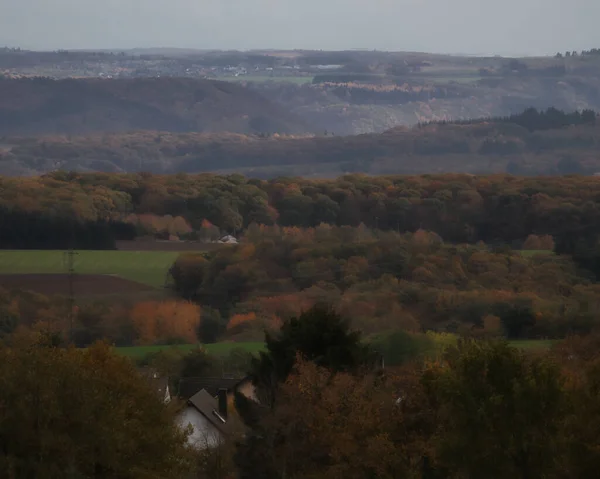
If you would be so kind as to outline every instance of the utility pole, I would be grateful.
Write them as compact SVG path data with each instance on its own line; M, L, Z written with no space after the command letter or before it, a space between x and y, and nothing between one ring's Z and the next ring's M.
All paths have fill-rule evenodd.
M69 339L70 343L74 343L74 319L75 297L74 289L75 271L75 257L78 253L71 248L64 253L68 276L68 298L67 302L68 306L69 332Z

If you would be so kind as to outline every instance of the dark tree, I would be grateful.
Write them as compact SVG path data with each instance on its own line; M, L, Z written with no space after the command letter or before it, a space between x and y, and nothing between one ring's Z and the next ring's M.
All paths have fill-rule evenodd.
M266 435L263 429L274 406L279 385L286 381L293 369L298 355L334 372L356 372L371 362L374 356L368 347L361 343L361 334L351 330L347 321L329 307L318 305L309 310L285 322L277 336L266 335L267 352L263 352L253 361L251 375L256 388L260 406L240 394L236 394L236 407L249 431L243 441L238 445L236 459L242 478L266 478L273 477L273 471L267 466L273 462L265 460L272 449L265 439Z
M318 305L300 315L285 322L277 336L266 335L266 352L261 352L259 357L253 361L251 375L256 386L266 394L264 399L270 402L275 398L277 385L285 381L293 369L297 355L301 355L306 359L335 372L345 371L356 372L372 358L369 348L361 343L361 333L350 330L349 323L329 307Z

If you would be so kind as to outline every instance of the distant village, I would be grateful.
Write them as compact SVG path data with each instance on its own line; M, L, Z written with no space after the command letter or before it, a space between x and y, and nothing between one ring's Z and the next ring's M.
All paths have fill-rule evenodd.
M205 56L194 56L133 55L124 53L78 52L63 51L53 52L29 52L16 49L0 48L0 75L8 78L34 76L42 76L56 79L84 77L111 78L130 78L171 76L210 79L260 78L262 82L272 76L275 80L285 77L304 79L309 82L316 73L340 69L343 65L301 65L296 63L295 58L274 58L262 55L255 55L250 58L241 58L230 63L225 63L226 58L215 56L213 65Z

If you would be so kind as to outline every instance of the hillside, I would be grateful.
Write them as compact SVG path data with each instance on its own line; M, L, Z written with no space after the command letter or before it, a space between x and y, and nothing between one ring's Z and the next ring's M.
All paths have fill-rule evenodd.
M24 135L57 134L79 135L97 132L119 132L137 130L158 130L176 132L205 132L226 131L244 133L303 133L308 129L298 118L266 99L258 93L232 83L208 80L171 78L105 79L76 79L54 80L43 78L19 78L15 79L0 79L0 135Z
M564 110L587 109L600 110L600 50L596 49L547 57L509 58L499 57L478 57L402 52L360 51L205 51L158 49L117 52L67 51L39 52L0 48L0 77L28 78L43 77L57 79L79 78L114 79L120 81L107 88L121 99L139 101L129 93L119 94L123 80L141 79L145 82L172 80L168 82L166 98L177 97L176 118L166 118L169 131L207 131L206 123L189 128L187 121L203 119L194 106L198 99L187 93L190 81L202 79L210 79L240 84L272 102L267 106L254 105L250 115L280 118L272 109L274 104L299 118L314 131L346 135L382 132L398 126L412 126L419 122L491 117L517 113L528 107L544 108L553 107ZM221 115L228 120L230 113L215 102L208 119L213 120L210 131L256 132L256 125L245 126L233 121L216 121ZM166 129L158 118L164 113L173 113L172 105L160 105L161 115L151 114L152 122L142 111L142 129ZM279 124L259 126L262 131L297 132L308 128L293 128L287 123L294 120L282 117L285 128ZM10 99L9 108L22 109L16 100L25 97L6 92ZM93 125L79 125L75 132L93 131ZM144 105L156 106L144 93L141 99ZM208 96L227 102L213 90ZM244 93L244 103L237 97L234 105L243 105L248 98ZM112 131L104 122L100 131ZM53 126L39 131L59 131ZM165 93L160 89L153 97L160 97ZM136 110L129 104L129 115ZM139 117L133 126L138 129Z
M58 169L79 171L177 173L217 172L224 173L238 172L261 178L298 175L320 177L335 177L345 173L394 174L409 174L459 172L466 173L559 174L574 173L593 174L600 171L600 126L595 125L593 113L590 121L584 124L565 125L561 119L569 116L552 109L558 117L558 123L534 128L519 120L496 119L465 124L432 124L410 128L396 128L380 134L368 134L344 137L330 136L297 137L273 135L267 138L254 135L147 132L73 137L13 138L0 139L0 175L24 175L39 174Z
M600 110L600 100L598 75L551 77L496 77L490 78L476 77L457 80L429 77L391 78L382 77L381 81L398 82L394 84L375 85L367 83L319 83L311 85L250 83L249 87L300 116L320 131L326 130L341 135L380 132L398 126L411 126L419 122L481 118L517 113L529 107L544 108L553 107L565 110L590 108Z

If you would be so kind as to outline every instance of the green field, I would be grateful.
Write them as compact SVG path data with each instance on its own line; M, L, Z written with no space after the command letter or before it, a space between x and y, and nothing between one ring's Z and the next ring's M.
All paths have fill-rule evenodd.
M158 288L164 285L167 271L179 255L179 252L166 251L77 251L74 265L76 274L110 274ZM31 274L54 273L67 273L67 267L63 251L44 251L36 250L30 251L20 250L16 251L8 250L0 250L0 274Z
M222 342L218 343L203 345L207 352L216 356L225 356L235 349L239 349L254 354L264 350L265 344L261 342ZM133 359L139 359L151 353L155 353L164 350L174 349L188 351L197 348L199 344L188 344L186 345L162 346L143 346L121 347L116 349L118 353ZM551 340L515 340L508 343L516 348L528 351L549 349L556 341Z
M550 349L552 345L558 341L552 340L513 340L508 343L513 347L524 350L539 350Z
M250 353L257 353L264 349L264 343L260 342L245 342L241 343L229 342L219 342L221 343L207 344L202 346L207 352L216 356L223 356L228 354L235 349L240 349ZM142 358L148 354L158 352L162 350L175 349L187 351L197 348L200 345L194 344L186 345L164 346L143 346L123 347L117 348L117 352L133 359L138 359Z

